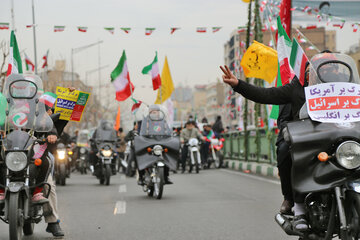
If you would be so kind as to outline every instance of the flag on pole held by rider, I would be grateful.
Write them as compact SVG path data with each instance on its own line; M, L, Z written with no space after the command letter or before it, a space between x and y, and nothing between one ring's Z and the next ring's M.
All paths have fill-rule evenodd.
M139 101L133 98L130 99L132 99L134 103L131 110L132 114L133 114L135 115L137 111L140 107L142 103L143 102L139 100Z
M45 55L44 55L42 59L44 60L44 62L42 66L42 68L44 68L48 66L48 55L49 51L48 49Z
M25 61L26 69L27 71L31 71L34 72L35 68L34 62L33 64L29 57L25 54Z
M302 86L304 85L305 70L306 62L308 62L308 59L303 50L296 40L295 37L293 40L290 58L290 64L291 66L294 70L295 74L299 80Z
M23 73L22 66L22 64L19 49L17 44L16 37L14 31L11 31L10 42L9 56L9 60L7 72L6 76L9 76L10 74L17 73Z
M40 96L39 101L43 103L49 107L52 108L54 105L56 101L57 97L58 96L54 93L50 92L45 92L44 94Z
M161 79L161 86L158 91L157 96L155 103L155 104L159 104L163 103L168 99L171 97L172 93L174 90L174 86L170 72L167 57L165 57L164 65L162 70Z
M156 55L153 61L150 65L144 67L142 71L142 74L146 74L151 73L153 86L153 90L157 90L161 85L161 80L160 76L158 62L157 53L156 51Z
M134 92L134 87L130 80L129 72L128 71L126 55L124 50L118 64L111 74L111 82L113 83L116 90L116 100L118 101L122 101L126 100L130 95L131 97L133 90Z

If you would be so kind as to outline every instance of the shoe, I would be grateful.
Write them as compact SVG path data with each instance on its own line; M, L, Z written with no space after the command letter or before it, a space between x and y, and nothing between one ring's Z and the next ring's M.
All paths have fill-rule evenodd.
M41 192L34 194L31 200L33 204L41 204L48 203L49 201L48 199L44 197L42 192Z
M46 229L46 232L51 233L52 233L54 237L59 237L64 236L64 233L60 226L58 222L54 223L49 223Z
M142 179L139 179L137 182L138 185L144 186L145 185Z
M294 205L293 201L290 201L285 199L282 204L280 208L280 213L282 214L289 215L293 215L292 208Z
M169 178L165 178L165 184L173 184L173 183Z
M4 202L5 200L5 193L0 193L0 204Z
M309 229L308 224L306 218L306 216L304 215L297 215L299 216L295 216L292 223L293 229L299 231L307 231Z

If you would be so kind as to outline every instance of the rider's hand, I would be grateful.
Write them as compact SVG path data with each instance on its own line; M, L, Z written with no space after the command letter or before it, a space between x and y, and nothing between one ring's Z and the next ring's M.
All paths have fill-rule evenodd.
M67 89L71 92L75 91L75 88L74 87L70 87Z
M235 76L235 75L231 73L230 69L229 69L225 64L224 69L221 65L220 68L224 74L222 77L223 78L223 82L227 83L228 84L232 87L234 87L238 84L238 80Z
M57 140L57 136L55 135L50 135L47 137L47 141L51 144L55 143Z

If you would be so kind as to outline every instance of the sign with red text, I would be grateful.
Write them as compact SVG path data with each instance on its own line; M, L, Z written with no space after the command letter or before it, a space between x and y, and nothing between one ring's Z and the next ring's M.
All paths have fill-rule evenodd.
M313 121L333 123L350 122L355 122L360 121L360 84L337 82L333 83L327 83L310 86L305 88L305 92L307 108L310 117Z

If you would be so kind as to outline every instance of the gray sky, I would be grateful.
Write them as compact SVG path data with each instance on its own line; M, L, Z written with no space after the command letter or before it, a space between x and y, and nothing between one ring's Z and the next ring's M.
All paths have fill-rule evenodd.
M41 57L50 49L50 68L54 65L55 59L66 59L69 72L70 70L70 49L102 40L105 42L101 45L101 65L109 65L109 67L101 71L102 82L107 84L110 80L109 75L117 63L124 48L127 55L130 78L136 86L147 86L147 88L136 88L134 96L151 104L156 97L151 87L151 76L141 74L142 68L153 60L156 51L158 50L160 69L167 54L170 68L175 85L187 85L204 84L216 81L216 78L221 76L218 66L223 64L223 47L231 32L238 26L245 25L247 20L247 4L239 0L133 0L129 1L117 0L34 0L36 5L35 9L37 26L38 63L42 64ZM18 43L21 50L25 49L28 56L34 61L32 30L26 29L26 25L32 23L31 6L31 0L14 0L15 22ZM86 71L98 68L98 47L92 47L74 56L74 68L84 79ZM344 51L351 45L359 41L360 33L353 33L350 24L346 24L343 30L339 30L343 37L338 37L338 49ZM11 22L11 0L1 0L0 17L0 22ZM53 25L66 25L65 31L60 33L53 33ZM200 34L195 32L196 27L209 27L210 33ZM152 36L145 36L145 27L157 27ZM3 30L0 34L0 40L8 40L11 32ZM98 86L98 73L89 75L92 84ZM88 33L82 33L77 31L76 26L88 26ZM131 33L127 35L121 31L119 27L132 27ZM220 26L224 27L219 32L212 34L210 28L214 26ZM115 34L111 35L102 27L115 27ZM170 35L170 27L182 27L174 35ZM111 98L115 95L110 94Z

